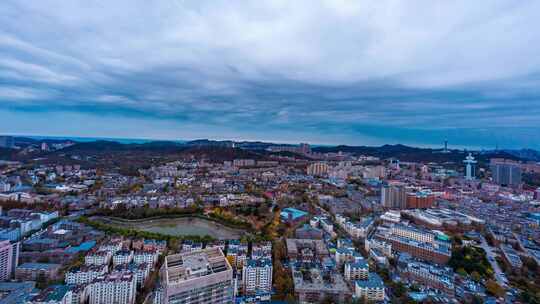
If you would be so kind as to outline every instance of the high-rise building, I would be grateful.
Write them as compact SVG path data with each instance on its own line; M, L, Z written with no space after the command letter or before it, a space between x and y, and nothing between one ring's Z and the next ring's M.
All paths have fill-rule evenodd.
M65 280L66 284L88 284L98 277L103 276L108 272L108 266L104 265L99 266L95 265L87 266L88 265L83 265L70 270L65 273Z
M494 182L500 185L513 187L521 185L522 173L521 167L519 162L509 160L501 159L492 159L490 162L490 166Z
M325 176L328 174L329 168L328 164L327 164L323 162L317 162L309 165L308 164L307 170L307 174L313 176Z
M14 146L14 138L11 136L0 136L0 147L3 148L13 148Z
M135 302L136 292L136 278L134 274L129 272L115 272L108 275L99 277L95 279L89 288L89 304L107 304L111 303L124 304L132 304Z
M410 209L423 208L423 209L432 207L435 201L435 195L430 191L417 191L419 192L409 193L407 195L407 201L406 205L408 209Z
M310 154L311 152L311 148L309 144L305 143L300 143L299 147L299 151L303 154Z
M243 268L243 273L242 277L243 281L243 290L245 294L249 295L253 295L259 293L267 293L271 292L272 286L272 262L270 258L266 258L255 260L251 259L247 261Z
M11 184L8 182L6 182L0 181L0 192L7 192L11 190Z
M306 143L300 143L298 146L294 145L271 146L266 150L273 152L288 152L295 153L303 155L308 155L312 153L312 151L310 145Z
M13 276L15 275L15 271L19 264L19 255L21 246L21 242L17 241L11 243L12 249L12 253L11 258L12 260L11 265L12 267L11 272L11 276Z
M13 247L9 240L4 240L0 242L0 281L5 281L11 278L12 273L14 268L13 259Z
M389 183L383 184L381 191L381 203L384 207L392 209L405 209L407 201L407 193L404 183L391 182Z
M233 162L233 166L238 167L246 167L255 166L256 163L254 159L234 159Z
M161 276L164 289L163 298L163 304L209 304L234 303L234 292L233 271L231 266L219 248L213 248L167 256L161 270Z

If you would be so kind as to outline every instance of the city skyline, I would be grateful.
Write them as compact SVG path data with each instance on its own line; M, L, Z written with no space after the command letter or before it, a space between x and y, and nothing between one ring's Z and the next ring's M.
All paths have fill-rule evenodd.
M539 2L500 1L488 4L459 1L450 3L347 1L259 1L255 2L215 1L167 1L151 5L144 1L121 1L113 3L44 1L30 2L4 1L0 6L0 27L0 134L22 135L136 138L173 140L204 138L298 143L363 145L404 144L414 146L440 147L445 139L455 147L481 149L540 148L540 111L539 70L540 33L530 30L538 26Z

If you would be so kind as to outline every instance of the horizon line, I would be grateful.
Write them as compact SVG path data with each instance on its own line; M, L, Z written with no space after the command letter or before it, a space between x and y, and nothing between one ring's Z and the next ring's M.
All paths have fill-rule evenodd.
M381 147L387 145L393 146L400 145L415 148L438 150L444 150L444 143L440 146L425 144L386 143L378 145L359 145L343 144L311 143L304 141L300 141L294 142L290 141L286 141L259 139L234 139L212 138L200 138L182 139L160 138L140 137L94 136L81 136L59 135L25 134L15 133L8 134L0 134L0 136L23 137L38 139L62 139L78 141L74 139L87 139L87 142L93 142L101 140L106 141L113 141L122 144L131 144L129 143L123 143L120 141L143 141L154 142L158 141L181 142L186 142L199 140L218 141L245 142L259 142L278 145L298 145L301 143L307 143L312 146L339 147L337 146L356 147ZM519 150L532 150L537 151L536 149L523 147L517 149L493 148L491 149L480 147L461 146L449 147L448 150L469 151L477 151L475 152L490 151Z

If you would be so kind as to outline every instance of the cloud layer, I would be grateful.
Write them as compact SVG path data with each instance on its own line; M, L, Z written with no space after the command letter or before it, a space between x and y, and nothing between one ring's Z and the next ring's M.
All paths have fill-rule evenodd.
M88 135L170 138L227 137L285 141L310 141L322 143L376 144L385 143L438 144L446 138L456 145L482 147L540 147L540 30L540 3L536 1L457 1L445 2L421 1L224 1L137 1L26 1L4 0L0 5L0 91L0 131L12 133L71 134L75 130ZM78 117L87 126L79 128L66 123L67 117ZM38 116L58 118L42 125Z

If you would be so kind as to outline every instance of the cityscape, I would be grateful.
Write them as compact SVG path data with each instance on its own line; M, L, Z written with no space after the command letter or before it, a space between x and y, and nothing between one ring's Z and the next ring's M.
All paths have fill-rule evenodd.
M1 303L396 303L535 303L537 297L540 254L540 162L519 156L521 151L468 151L453 148L446 141L437 149L401 146L357 147L352 146L318 147L305 143L289 145L269 143L202 140L179 142L148 142L140 144L1 136L0 199L2 208L0 238Z
M33 0L1 0L0 9L0 304L533 304L540 304L540 19L540 0L477 0L429 1L417 0Z

